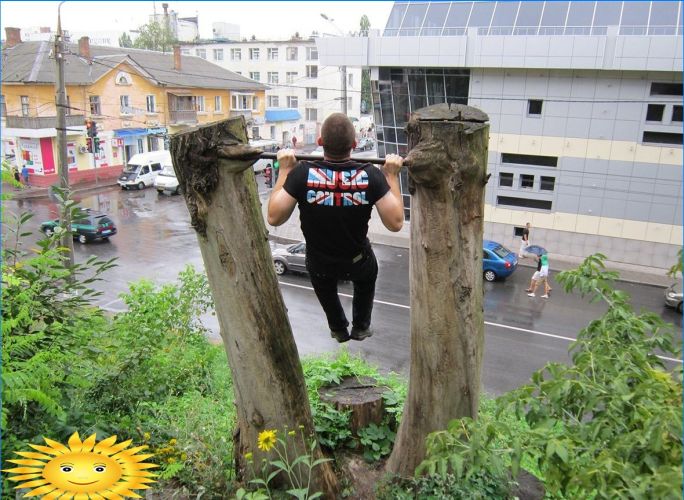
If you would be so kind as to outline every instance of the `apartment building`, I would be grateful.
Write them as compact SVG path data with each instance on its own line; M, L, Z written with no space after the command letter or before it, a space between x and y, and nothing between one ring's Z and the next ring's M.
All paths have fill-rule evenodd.
M289 40L265 40L206 42L181 45L182 54L199 57L267 86L265 116L254 119L251 136L255 139L269 139L285 145L291 145L294 137L298 144L314 144L318 136L323 121L330 113L342 111L342 69L338 66L320 65L316 44L313 39L294 37ZM349 117L360 117L361 89L361 67L347 68L346 76L347 92L346 111ZM240 107L240 101L230 104Z
M413 110L442 102L467 104L482 109L490 118L488 171L491 175L486 191L485 236L516 248L516 238L525 222L532 222L532 241L558 253L580 257L599 251L613 260L663 268L675 261L682 239L682 2L597 1L486 2L395 2L385 28L366 37L317 38L322 64L370 67L379 154L408 152L405 126ZM407 173L401 176L407 220L410 216L410 197L406 189Z
M77 44L69 44L65 70L68 107L67 126L67 153L71 179L76 182L97 177L101 179L116 176L129 157L138 153L168 148L168 135L196 125L225 119L231 116L243 115L249 120L264 117L266 86L193 56L182 56L178 47L173 54L142 50L95 46L91 45L87 37L82 37ZM4 157L13 158L19 168L28 164L34 185L50 185L57 181L56 119L55 96L55 62L49 55L52 48L51 42L22 42L19 29L7 28L7 43L3 49L0 105L2 109L2 151ZM99 150L88 152L85 120L95 121L97 129ZM240 101L239 110L230 104Z

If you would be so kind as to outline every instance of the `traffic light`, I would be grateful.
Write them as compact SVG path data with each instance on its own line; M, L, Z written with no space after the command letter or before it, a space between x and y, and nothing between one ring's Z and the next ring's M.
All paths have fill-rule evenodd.
M100 139L96 137L94 137L93 140L93 152L95 153L99 153L100 151Z
M93 153L93 139L89 137L87 137L86 140L86 144L87 150L89 153Z
M97 137L97 123L91 120L86 120L87 134L88 137Z

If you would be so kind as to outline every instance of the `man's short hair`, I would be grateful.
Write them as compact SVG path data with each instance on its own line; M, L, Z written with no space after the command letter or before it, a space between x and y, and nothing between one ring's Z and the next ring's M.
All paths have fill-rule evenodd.
M344 113L334 113L323 121L321 132L322 144L326 155L333 158L346 158L349 156L354 144L355 138L355 130L349 118Z

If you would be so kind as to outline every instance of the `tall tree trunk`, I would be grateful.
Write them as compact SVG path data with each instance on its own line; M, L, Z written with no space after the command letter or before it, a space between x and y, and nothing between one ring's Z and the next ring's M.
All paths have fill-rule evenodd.
M283 299L277 281L268 244L268 234L263 221L254 174L251 167L259 152L249 146L244 117L238 117L173 135L171 139L171 151L175 170L196 230L233 379L238 421L235 452L237 473L249 477L252 470L246 466L244 456L248 451L254 454L255 469L261 469L261 459L268 456L257 449L258 432L275 428L286 441L283 428L296 429L303 424L305 436L314 436L313 422L301 365ZM337 479L329 463L324 463L313 470L312 491L321 491L326 498L334 498L338 488ZM293 441L288 439L288 452L295 457L306 452L301 446L295 451ZM317 446L314 459L323 456Z
M407 128L410 151L407 159L411 195L410 299L411 303L411 356L409 393L395 444L387 466L388 470L402 476L412 476L415 469L425 457L425 439L430 432L446 429L450 420L461 417L476 417L479 398L481 365L484 335L482 256L484 193L487 177L488 117L477 109L461 105L438 104L413 112Z

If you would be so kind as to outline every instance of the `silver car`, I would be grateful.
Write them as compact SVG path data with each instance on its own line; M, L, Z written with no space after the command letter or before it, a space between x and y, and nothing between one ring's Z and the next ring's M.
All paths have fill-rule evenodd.
M675 283L665 290L665 304L676 309L678 313L682 313L683 306L683 302L682 283Z
M282 275L289 271L300 272L306 272L306 246L305 242L301 242L291 245L286 248L277 248L272 250L273 259L275 270L277 275Z

